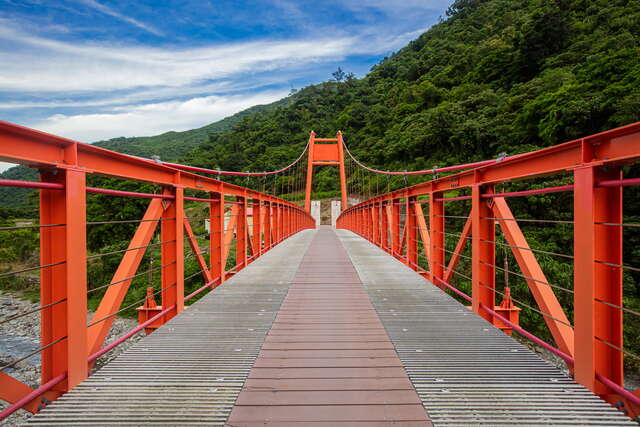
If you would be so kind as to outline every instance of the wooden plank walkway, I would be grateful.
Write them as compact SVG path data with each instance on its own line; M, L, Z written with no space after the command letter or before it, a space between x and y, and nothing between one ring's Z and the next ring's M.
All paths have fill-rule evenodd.
M389 426L424 427L432 425L374 309L346 252L332 229L320 227L306 254L230 416L227 426L367 426L378 427Z

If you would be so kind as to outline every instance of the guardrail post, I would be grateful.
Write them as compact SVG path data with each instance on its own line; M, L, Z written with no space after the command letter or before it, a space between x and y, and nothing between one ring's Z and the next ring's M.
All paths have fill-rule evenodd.
M401 238L400 233L400 207L399 200L393 199L391 201L391 206L392 218L391 223L392 245L392 256L397 256L395 255L401 256L400 251Z
M277 203L276 207L277 219L277 226L276 230L277 234L276 243L280 243L283 240L284 236L284 229L283 224L284 226L283 215L283 209L281 204Z
M272 245L276 246L279 241L279 206L277 202L273 202L272 205Z
M287 206L283 204L281 208L282 210L282 240L285 240L288 236L289 229L288 218L288 210Z
M213 201L210 204L210 233L209 237L210 253L210 266L211 274L214 279L219 277L218 284L214 283L210 286L213 288L223 283L225 279L224 274L225 267L222 264L224 249L224 236L225 232L224 225L225 221L224 214L224 195L222 191L219 193L210 193L210 197Z
M382 201L381 204L381 213L380 211L381 219L381 246L383 250L388 251L389 249L389 225L387 213L387 202Z
M415 270L418 268L418 252L417 248L418 234L416 216L414 208L414 205L417 201L416 197L411 197L407 196L405 199L406 230L407 240L407 263L409 267Z
M364 217L365 235L366 239L371 242L372 241L371 234L371 206L367 204L364 208Z
M236 199L239 207L236 225L236 266L243 268L247 263L247 201L246 197L237 197Z
M254 260L262 254L262 207L261 200L255 196L253 200L252 213L253 213L252 220L253 249L252 258Z
M444 286L435 279L443 280L444 276L444 270L445 254L444 250L445 238L444 203L441 199L443 198L443 193L439 192L430 193L429 208L430 251L429 265L430 275L430 279L437 287L444 288Z
M264 246L265 250L269 250L271 246L272 242L272 222L273 214L272 205L270 201L265 201L264 206L265 213L264 234Z
M174 200L166 201L161 223L161 241L166 243L162 245L161 254L161 277L162 287L161 294L163 307L177 306L176 308L168 313L163 318L163 324L184 310L184 190L181 185L175 184L173 189L165 188L163 194L174 195ZM179 175L176 180L179 182Z
M286 236L287 238L291 236L292 232L292 214L291 207L289 206L285 206L285 210L286 214L285 218L286 230Z
M472 189L472 308L475 313L493 323L492 315L481 309L481 305L492 308L495 306L495 242L495 223L494 219L486 219L494 217L487 201L481 198L482 188L480 184L474 184Z
M619 385L623 386L623 353L610 345L623 349L623 312L618 307L622 307L622 268L612 266L622 264L622 227L617 225L623 223L622 208L622 187L596 187L595 183L601 180L622 179L620 168L609 168L607 172L590 166L574 169L574 302L575 362L574 371L576 381L599 394L609 393L608 388L594 379L596 372Z
M64 224L64 226L41 228L40 251L41 265L58 264L41 269L41 305L47 305L65 299L66 301L41 311L41 345L44 346L59 341L41 352L42 362L41 376L44 383L66 372L67 380L57 385L54 390L63 391L71 389L85 379L88 373L87 309L86 246L86 184L85 171L70 168L41 173L43 181L65 184L64 190L41 190L40 203L40 221L41 225L56 224Z
M376 220L375 211L376 207L375 203L371 203L369 206L369 219L370 231L369 233L371 242L375 244L376 242Z
M373 243L378 246L380 246L380 236L378 222L378 213L379 211L378 206L378 202L374 202L372 205L371 211L372 215L372 235Z
M368 216L368 209L365 205L362 209L362 224L363 234L365 238L365 239L369 240L369 236L368 231L369 231Z

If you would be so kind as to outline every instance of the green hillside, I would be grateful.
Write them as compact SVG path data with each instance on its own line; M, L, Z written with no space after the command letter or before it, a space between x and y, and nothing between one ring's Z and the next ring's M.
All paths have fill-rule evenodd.
M286 104L287 98L271 104L254 106L221 120L199 128L181 132L170 131L160 135L144 137L122 137L96 142L92 145L127 154L149 158L154 155L160 156L162 160L172 162L178 160L208 139L210 135L229 130L246 116Z
M530 151L640 120L640 1L607 0L457 0L450 9L446 19L373 68L367 76L359 80L336 72L334 80L304 88L292 97L291 104L249 115L228 131L219 133L189 154L183 161L199 166L232 170L267 170L287 164L301 151L312 129L325 138L341 129L352 152L368 165L389 170L413 170L495 158L501 153L513 154ZM563 220L567 223L521 223L531 247L551 253L573 254L571 193L510 199L510 206L518 218ZM565 258L544 254L537 257L551 284L560 288L556 293L570 320L573 316L573 264ZM640 273L628 270L624 274L625 307L640 312ZM447 204L446 228L452 233L459 233L470 208L469 202ZM627 265L640 267L640 234L627 229L623 256ZM507 275L517 305L537 306L523 278L517 275ZM551 338L541 315L531 310L522 310L522 326L547 340ZM640 223L640 192L637 188L625 190L625 222ZM640 316L625 316L625 340L628 351L640 355L640 341L637 336ZM337 168L325 167L317 176L315 191L338 190ZM514 257L500 246L495 263L518 271ZM455 276L451 283L470 293L470 283ZM458 272L469 275L470 264L466 257L459 262ZM510 192L532 184L511 183L499 188ZM544 186L570 182L569 178L533 183ZM626 363L638 371L639 359L627 356ZM446 239L447 250L454 250L456 235ZM392 188L408 184L400 177L390 184ZM501 272L497 278L498 290L507 283ZM425 178L416 175L408 178L409 185ZM639 176L638 166L628 175Z
M303 146L311 129L324 136L333 135L339 128L356 155L371 165L389 169L408 170L492 158L503 152L513 154L563 142L570 139L640 120L640 2L616 0L458 0L450 8L446 19L379 64L363 79L344 78L305 88L296 94L288 105L246 116L239 124L199 147L186 158L190 163L231 170L247 169L262 170L286 163ZM325 188L336 184L332 179L319 184Z
M109 148L144 156L161 153L164 160L175 158L192 165L229 170L270 170L293 161L303 148L312 129L322 136L331 136L341 129L352 152L368 165L384 169L409 170L496 158L502 152L510 155L537 149L640 120L640 2L623 0L457 0L450 8L445 19L401 50L380 62L361 80L337 71L333 80L305 88L277 103L243 113L216 127L144 138L117 139L99 143ZM552 255L573 253L571 221L573 200L569 192L513 199L509 203L518 218L566 220L558 223L525 223L521 225L531 247L548 252L537 257L550 282L558 287L557 296L572 320L573 261ZM96 252L124 246L134 225L112 227L90 236ZM624 272L624 304L629 310L640 311L640 273L632 269ZM89 205L90 218L102 220L118 219L125 206L97 196ZM640 317L630 316L624 320L627 350L640 355ZM624 260L626 265L640 267L640 234L625 232ZM625 190L625 222L640 223L640 193L637 188ZM522 310L522 326L545 339L551 339L542 317L531 310ZM509 284L519 304L536 305L522 277L511 275ZM336 168L327 167L318 172L315 191L337 190ZM469 212L468 202L447 204L447 215L464 217ZM515 260L502 246L496 257L496 264L515 267ZM145 205L127 201L127 219L141 217ZM446 228L458 233L465 219L447 218ZM468 292L470 283L456 279L452 283ZM20 204L0 192L1 203ZM560 178L554 182L536 182L539 186L569 182ZM468 259L460 261L459 270L468 272ZM507 191L519 189L518 182L504 186ZM628 365L640 366L639 359L627 358ZM456 238L447 238L446 246L452 250ZM498 290L507 280L498 276ZM425 178L414 175L408 184ZM19 172L12 170L4 173L3 178ZM637 166L629 175L640 176ZM394 185L406 185L400 178Z
M283 105L288 102L288 97L268 105L259 105L247 109L221 120L199 128L181 132L167 132L160 135L144 137L123 137L95 142L94 145L122 153L149 158L157 154L164 161L173 162L177 161L213 135L230 129L246 116ZM8 209L19 215L32 215L36 210L33 204L36 192L32 190L0 187L0 208ZM0 173L0 179L26 180L33 181L37 180L37 172L27 167L17 166Z

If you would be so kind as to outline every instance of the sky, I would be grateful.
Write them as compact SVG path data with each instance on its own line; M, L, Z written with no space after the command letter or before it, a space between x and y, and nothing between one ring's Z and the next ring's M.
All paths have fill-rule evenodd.
M361 78L381 59L398 50L440 20L452 0L250 0L0 0L0 119L84 142L92 142L116 137L154 135L173 130L188 130L211 123L254 105L270 103L287 95L292 89L327 80L338 67Z

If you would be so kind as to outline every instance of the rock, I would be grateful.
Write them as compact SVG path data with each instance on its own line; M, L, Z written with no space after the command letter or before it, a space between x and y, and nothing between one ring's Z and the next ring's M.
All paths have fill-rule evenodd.
M0 336L13 337L9 339L0 339L0 366L4 366L38 348L40 337L40 320L39 311L7 322L0 323ZM36 356L20 362L12 369L7 372L15 378L33 387L40 386L40 358ZM6 319L16 314L32 310L40 305L15 297L10 294L0 291L0 304L2 312L0 319ZM110 332L105 341L105 345L114 341L137 326L137 320L116 317L114 321ZM119 355L142 337L143 333L138 333L96 361L92 374ZM2 422L2 426L13 426L22 425L31 415L28 411L20 410ZM14 340L21 343L19 355L13 350ZM0 411L9 405L5 402L0 400ZM94 314L90 313L89 318Z

